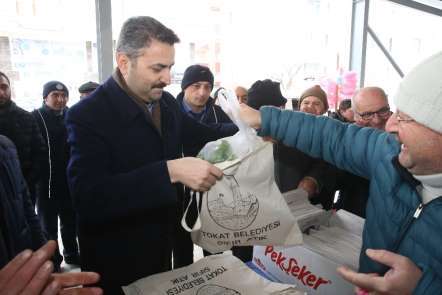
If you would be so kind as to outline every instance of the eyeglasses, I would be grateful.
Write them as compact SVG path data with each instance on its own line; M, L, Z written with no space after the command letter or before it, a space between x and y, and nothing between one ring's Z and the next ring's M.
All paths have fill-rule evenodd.
M378 117L385 118L391 115L392 111L391 113L389 106L387 106L373 112L368 112L360 113L356 112L357 115L363 119L361 120L368 121L373 119L376 114Z
M402 122L414 122L415 120L403 114L401 116L397 111L394 115L396 119L399 122L397 123Z

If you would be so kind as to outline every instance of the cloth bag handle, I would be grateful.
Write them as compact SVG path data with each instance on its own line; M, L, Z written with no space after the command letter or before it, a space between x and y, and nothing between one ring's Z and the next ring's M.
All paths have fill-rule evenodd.
M183 215L181 222L182 227L188 232L193 232L197 231L201 229L200 206L200 202L201 196L202 193L191 190L190 193L191 194L190 201L188 204L186 209ZM188 211L192 203L194 198L195 198L196 203L197 207L197 218L192 228L189 227L186 221L186 216L187 218Z

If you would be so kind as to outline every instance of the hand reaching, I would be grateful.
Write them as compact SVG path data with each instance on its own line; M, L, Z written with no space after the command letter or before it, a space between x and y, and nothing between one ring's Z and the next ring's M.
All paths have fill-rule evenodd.
M255 129L259 129L261 126L261 116L260 112L250 107L245 104L241 103L240 106L240 114L239 112L240 117L246 124Z
M409 259L407 257L384 250L373 250L369 249L365 252L370 258L378 262L386 265L390 267L390 270L382 277L369 274L357 273L345 267L339 267L338 271L342 277L356 286L369 292L369 294L398 295L411 295L422 275L422 271Z
M314 178L310 177L306 176L308 177L305 177L299 182L298 187L306 191L309 197L311 197L318 193L319 193L318 188L318 183Z
M80 288L64 289L86 284L96 283L99 279L99 275L95 273L82 272L78 273L74 273L52 274L53 269L53 265L50 259L56 249L57 245L55 241L50 241L36 251L26 250L19 254L5 266L0 271L0 295L7 295L23 294L34 295L40 294L47 295L59 294L72 295L76 294L93 295L103 294L100 288Z

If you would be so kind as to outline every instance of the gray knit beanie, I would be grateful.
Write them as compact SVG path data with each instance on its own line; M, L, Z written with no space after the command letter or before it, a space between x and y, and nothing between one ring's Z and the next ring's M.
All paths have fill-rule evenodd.
M439 133L442 133L442 71L442 51L441 51L423 61L410 71L401 82L394 98L394 102L398 109L408 115L419 123Z

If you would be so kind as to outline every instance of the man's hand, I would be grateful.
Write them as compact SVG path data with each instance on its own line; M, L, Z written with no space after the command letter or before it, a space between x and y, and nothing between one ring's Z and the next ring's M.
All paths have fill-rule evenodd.
M80 286L95 283L99 281L99 274L92 272L79 272L75 273L70 273L52 274L51 278L51 282L46 289L51 291L43 294L52 294L75 295L100 295L104 292L99 288L93 287L78 287ZM53 291L55 293L49 293Z
M260 112L250 107L245 104L241 103L240 106L240 114L239 112L240 117L246 124L255 129L259 129L261 126L261 116Z
M171 181L173 183L179 182L196 191L207 191L215 184L217 179L219 179L223 176L223 172L218 168L206 161L198 158L191 157L179 158L181 159L171 160L167 161L167 165Z
M263 141L270 142L274 144L278 143L279 142L271 137L267 136L263 137L262 136Z
M307 176L300 181L297 188L300 188L306 191L309 197L311 197L318 193L319 193L318 185L317 181L314 178Z
M101 289L97 288L82 288L63 290L63 288L77 286L83 284L94 283L98 281L99 277L97 273L78 273L52 274L53 268L52 262L49 260L56 249L57 245L55 241L50 241L34 253L30 250L26 250L19 254L5 266L0 271L0 295L6 294L10 295L21 294L27 294L31 295L38 294L50 295L59 293L69 295L78 294L93 295L97 295L102 293Z
M343 278L361 289L367 290L369 294L398 295L411 295L422 275L422 271L409 259L407 257L384 250L377 250L367 249L366 254L373 260L386 265L390 267L390 270L382 277L369 274L357 273L345 267L339 267L338 271Z

